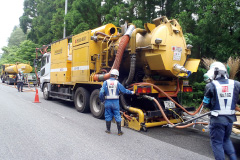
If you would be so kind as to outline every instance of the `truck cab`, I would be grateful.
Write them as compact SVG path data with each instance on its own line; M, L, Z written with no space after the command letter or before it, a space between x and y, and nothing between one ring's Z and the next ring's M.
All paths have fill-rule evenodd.
M41 59L41 63L40 76L40 88L42 92L43 90L44 84L46 84L50 82L50 78L51 64L51 54L48 52L44 54L43 55Z

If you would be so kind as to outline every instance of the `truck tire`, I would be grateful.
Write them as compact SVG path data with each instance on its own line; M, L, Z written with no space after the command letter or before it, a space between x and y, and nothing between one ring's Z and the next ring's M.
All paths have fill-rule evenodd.
M43 96L45 100L50 100L51 98L49 95L49 94L48 90L49 92L47 85L47 83L45 83L43 87Z
M74 102L76 110L83 113L84 112L89 112L90 108L89 107L89 100L90 96L89 91L88 91L84 88L82 87L81 87L77 88L77 89L74 96Z
M104 108L104 104L102 103L101 102L99 98L99 94L100 90L99 89L95 89L92 93L90 99L90 109L92 114L95 118L102 119L104 118L104 113L105 109Z
M7 80L7 84L10 85L10 80L8 76Z

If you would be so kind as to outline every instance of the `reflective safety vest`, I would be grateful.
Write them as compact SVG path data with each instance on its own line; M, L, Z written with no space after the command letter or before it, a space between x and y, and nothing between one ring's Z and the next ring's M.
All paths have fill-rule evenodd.
M23 82L24 81L23 78L23 74L19 75L18 73L17 75L17 82Z
M109 80L105 81L107 82L108 93L107 94L105 97L105 99L119 99L119 93L117 93L117 87L118 81L116 80Z
M232 105L233 100L234 82L234 80L230 80L229 78L228 83L229 84L221 84L216 80L214 80L212 81L215 86L216 90L216 94L217 94L215 98L216 98L216 104L212 110L211 111L211 115L215 116L222 115L231 115L235 114L235 107L236 106ZM217 100L218 98L218 102L217 104Z

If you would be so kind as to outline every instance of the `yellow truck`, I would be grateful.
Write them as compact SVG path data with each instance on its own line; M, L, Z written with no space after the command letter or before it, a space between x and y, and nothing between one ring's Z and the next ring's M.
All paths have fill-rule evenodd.
M15 80L16 76L20 70L24 72L22 73L30 73L32 71L32 67L28 64L18 63L14 64L3 64L2 66L2 70L1 79L3 83L11 84L15 83Z
M187 45L180 25L175 19L169 20L165 17L153 19L153 23L148 23L144 24L144 29L137 28L133 25L123 25L121 29L121 33L118 32L118 27L112 24L108 24L95 29L83 32L52 43L51 45L47 45L37 50L42 52L42 65L40 79L40 86L45 99L55 98L74 102L76 109L80 112L91 112L94 117L99 118L104 118L104 105L101 104L99 98L99 91L102 85L103 81L109 79L111 69L118 69L120 73L119 80L123 85L129 89L134 91L137 95L120 95L123 119L122 124L136 130L145 129L151 127L163 125L169 123L163 118L163 114L155 102L162 106L164 112L171 123L179 123L183 110L175 105L172 101L178 102L177 95L181 87L179 78L188 78L192 73L197 71L200 61L199 59L188 58L191 54L191 45ZM154 97L156 101L150 101L148 96ZM46 52L49 46L51 46L51 52ZM185 108L189 111L195 108ZM188 91L192 89L184 89Z
M7 79L7 75L6 77L7 73L7 71L6 73L5 68L9 67L10 66L15 65L13 64L3 64L1 67L1 77L2 83L6 83L5 82ZM11 79L13 78L15 77L11 77Z

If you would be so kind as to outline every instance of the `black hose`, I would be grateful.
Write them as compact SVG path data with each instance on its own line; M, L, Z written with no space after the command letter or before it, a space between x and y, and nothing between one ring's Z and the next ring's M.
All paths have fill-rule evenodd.
M204 114L194 118L188 120L180 123L176 124L173 126L171 127L176 127L177 126L186 124L195 120L201 118L205 116L207 116L211 114L211 112L208 112Z
M131 54L131 57L130 70L128 77L128 78L125 82L125 86L129 85L132 81L134 77L135 73L136 59L136 55L135 54Z
M120 100L122 105L124 109L128 111L130 106L128 106L126 101L124 97L125 96L121 94L120 96Z
M131 54L130 70L127 80L124 80L122 84L125 86L129 85L132 81L134 77L135 73L136 60L136 56L135 54ZM126 101L124 97L124 95L120 95L120 99L121 103L122 104L124 109L126 110L130 110L128 108L130 107L128 106Z

